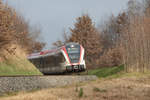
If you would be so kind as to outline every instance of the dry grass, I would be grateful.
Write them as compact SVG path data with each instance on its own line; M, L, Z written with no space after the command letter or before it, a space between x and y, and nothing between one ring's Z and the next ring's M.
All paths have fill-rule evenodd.
M138 78L136 77L132 77L128 78L126 77L108 80L109 79L102 79L95 81L90 82L81 84L76 84L69 86L64 87L54 88L27 93L25 92L20 93L15 96L7 97L0 98L0 100L150 100L150 78L149 76L145 77L146 76ZM81 88L83 89L83 93L81 97L79 97L79 93Z

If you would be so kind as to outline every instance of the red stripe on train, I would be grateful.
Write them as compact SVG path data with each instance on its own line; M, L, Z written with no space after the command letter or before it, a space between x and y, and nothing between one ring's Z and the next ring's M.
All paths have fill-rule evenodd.
M68 62L72 65L69 57L67 51L65 47L63 49L66 55L68 60L70 61Z

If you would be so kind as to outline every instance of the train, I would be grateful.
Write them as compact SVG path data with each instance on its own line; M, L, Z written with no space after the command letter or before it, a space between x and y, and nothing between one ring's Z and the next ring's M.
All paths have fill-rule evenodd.
M28 56L28 60L36 66L39 70L41 72L45 75L52 74L69 73L74 73L86 71L86 66L84 57L85 53L83 46L77 43L71 42L72 43L68 43L60 47L55 49L42 51L37 53L33 53L29 55Z

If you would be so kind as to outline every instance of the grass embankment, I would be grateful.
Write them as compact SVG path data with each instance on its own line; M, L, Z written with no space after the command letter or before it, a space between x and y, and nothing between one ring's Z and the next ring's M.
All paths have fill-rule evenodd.
M33 65L26 59L20 59L16 60L8 60L0 63L0 76L8 76L23 75L42 75L42 73L40 73L38 69L36 69L34 65Z
M9 44L7 51L6 49L2 49L1 52L2 55L3 53L3 58L4 58L6 59L1 59L0 64L0 76L9 76L24 75L42 75L36 67L31 63L27 60L26 54L24 50L17 45L15 44L11 44L10 46Z
M124 68L124 67L122 64L121 66L111 67L101 68L92 70L88 70L88 74L91 75L95 75L100 78L102 78L103 76L103 78L111 76L115 76L118 75L123 72Z
M127 73L124 71L124 67L122 64L121 66L111 67L102 68L91 70L88 71L88 75L95 75L100 78L114 78L129 77L134 77L132 76L137 77L141 77L150 76L150 72L148 71L143 73L137 72Z

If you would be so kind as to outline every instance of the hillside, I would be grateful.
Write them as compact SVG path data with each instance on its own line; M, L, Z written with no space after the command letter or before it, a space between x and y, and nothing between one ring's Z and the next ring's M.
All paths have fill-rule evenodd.
M36 66L33 66L30 62L25 59L24 59L18 63L19 59L18 61L12 61L4 62L0 63L0 76L8 76L23 75L43 75L34 67Z
M11 60L6 62L1 62L0 65L0 76L9 76L24 75L41 75L43 74L39 72L38 69L36 69L34 65L31 64L28 60L24 59L20 60L13 60L15 61Z
M45 43L40 42L37 40L38 36L39 33L40 35L40 31L38 34L37 30L39 31L40 29L35 29L29 26L29 22L27 22L24 18L24 17L19 14L11 7L10 7L1 0L0 1L0 74L1 76L6 75L37 75L41 74L27 59L26 55L31 53L35 51L39 51L43 48L44 44ZM37 35L36 36L36 37L33 36ZM32 33L31 31L32 28Z
M39 71L33 64L28 61L26 56L25 51L24 51L16 45L13 45L9 46L9 48L11 50L6 49L8 50L5 49L1 51L5 56L4 55L5 60L1 60L3 59L1 57L0 68L0 76L16 75L42 75ZM15 46L15 50L12 51L14 52L10 52L8 51L12 50L12 47L13 49Z

